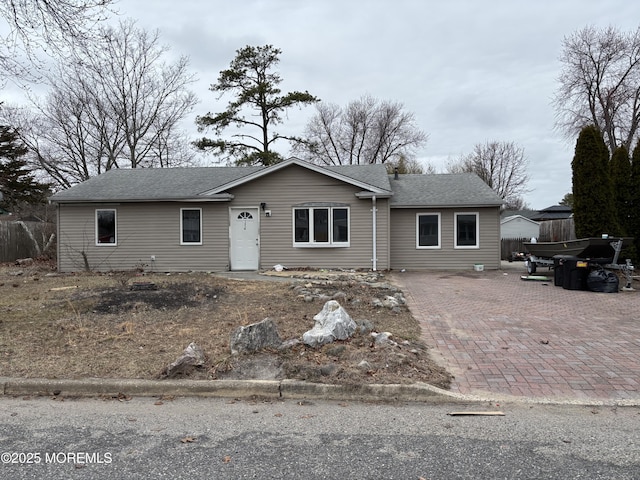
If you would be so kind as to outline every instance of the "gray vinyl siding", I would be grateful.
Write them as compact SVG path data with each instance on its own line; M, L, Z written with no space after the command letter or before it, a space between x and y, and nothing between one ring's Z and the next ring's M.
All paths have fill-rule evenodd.
M210 203L128 203L122 204L88 205L59 205L59 218L58 267L61 272L84 270L83 251L91 269L97 271L128 270L140 267L160 272L181 271L210 271L228 269L228 204ZM202 208L202 245L180 245L180 212L181 208ZM115 209L117 213L117 246L95 244L95 209ZM153 254L156 261L150 261Z
M474 264L483 264L485 269L497 269L500 265L500 224L498 207L488 208L412 209L391 209L391 268L398 270L443 269L468 270L473 268ZM441 223L441 249L416 249L416 213L440 213ZM460 249L454 247L454 221L455 213L473 213L479 213L479 248Z
M59 204L59 220L58 269L63 272L84 270L82 251L86 254L91 269L96 271L127 270L139 267L160 272L185 271L225 271L229 269L229 207L259 207L262 202L273 214L269 218L260 210L260 269L269 269L278 263L287 267L338 268L372 269L372 199L359 200L355 195L362 189L294 165L229 190L235 197L229 202L161 202L82 205ZM350 211L350 247L315 247L301 248L293 246L293 205L310 202L331 202L348 204ZM377 226L377 269L384 270L389 268L389 208L387 199L377 199ZM202 208L202 245L180 245L180 212L181 208ZM104 208L117 210L117 246L95 245L95 210Z
M278 263L290 268L301 267L324 268L355 268L372 269L372 199L359 199L355 196L361 189L324 175L296 166L290 166L273 175L268 175L242 185L232 190L234 199L229 206L259 207L261 203L266 203L266 209L271 211L271 217L266 217L264 212L260 211L260 269L269 269ZM293 206L312 202L327 202L348 204L349 208L349 225L350 247L293 247ZM389 222L389 212L387 199L377 200L377 243L378 258L377 269L389 269L389 245L387 233Z

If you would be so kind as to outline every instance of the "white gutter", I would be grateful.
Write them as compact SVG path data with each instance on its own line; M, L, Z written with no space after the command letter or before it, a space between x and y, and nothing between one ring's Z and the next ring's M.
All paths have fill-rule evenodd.
M375 194L372 198L372 227L373 231L372 232L373 236L372 241L372 267L373 271L377 271L377 215L376 198Z

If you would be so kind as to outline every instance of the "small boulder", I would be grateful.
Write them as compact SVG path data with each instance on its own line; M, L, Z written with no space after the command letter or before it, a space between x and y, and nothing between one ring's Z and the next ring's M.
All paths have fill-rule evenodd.
M391 309L398 306L399 305L398 301L395 297L391 296L386 296L382 301L383 306L387 308Z
M192 342L185 349L182 354L161 373L161 376L168 378L173 378L179 375L189 375L195 368L203 366L206 360L206 357L203 350L196 344Z
M375 326L370 320L366 320L357 321L360 331L361 335L366 335L374 330Z
M356 330L357 326L355 322L336 300L329 300L325 304L321 312L314 316L315 325L312 329L304 333L302 338L304 343L312 347L320 346L338 340L344 340L352 336Z
M366 372L372 370L372 366L369 362L365 360L362 360L358 363L357 368L359 369Z
M389 344L387 345L397 346L397 343L395 341L391 340L392 334L389 332L383 332L379 333L377 332L373 332L369 335L374 339L374 343L378 345Z
M275 324L270 318L265 318L263 321L249 325L239 327L231 334L230 343L230 349L232 354L251 353L267 348L280 348L282 341Z

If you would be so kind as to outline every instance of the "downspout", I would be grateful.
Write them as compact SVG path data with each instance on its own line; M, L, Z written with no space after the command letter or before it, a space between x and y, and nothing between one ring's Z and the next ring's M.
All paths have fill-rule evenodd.
M59 274L61 271L61 252L62 244L60 234L60 204L57 202L55 203L56 217L56 269ZM49 199L49 204L53 203Z
M372 236L373 234L372 243L372 267L373 271L377 271L377 215L376 198L375 194L372 198Z

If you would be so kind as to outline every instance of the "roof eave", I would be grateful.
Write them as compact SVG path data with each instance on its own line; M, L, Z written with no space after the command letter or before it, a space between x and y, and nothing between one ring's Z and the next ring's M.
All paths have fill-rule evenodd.
M140 198L136 197L128 198L121 197L113 198L83 199L62 199L50 198L49 203L65 204L112 203L142 203L165 202L194 203L228 202L234 198L234 194L224 193L204 197L200 196L194 197L174 197Z
M499 208L503 204L493 203L488 204L476 203L471 204L391 204L389 208L433 208L495 208Z
M394 195L393 194L392 192L377 192L367 191L363 191L355 194L356 197L360 199L367 199L375 197L377 199L390 198Z
M511 216L505 217L501 219L501 224L509 223L518 219L521 219L533 224L538 225L541 223L520 215L513 215Z

